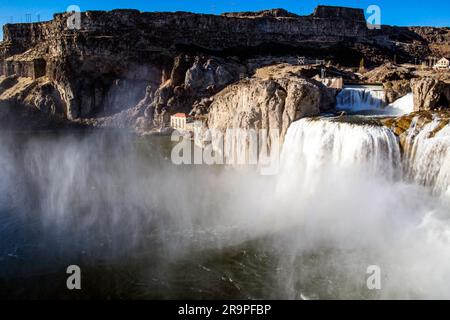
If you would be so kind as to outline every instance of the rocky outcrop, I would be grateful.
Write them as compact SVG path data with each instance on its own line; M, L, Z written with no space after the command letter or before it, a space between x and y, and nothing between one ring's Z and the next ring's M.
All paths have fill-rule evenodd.
M411 81L411 85L414 96L414 111L426 111L433 110L450 109L450 84L433 78L423 78L421 79L414 79Z
M386 63L363 74L363 80L367 83L382 83L384 87L386 95L386 102L391 103L409 93L413 91L414 97L415 111L440 109L448 107L448 87L450 84L450 73L446 72L438 72L434 70L413 65L401 65Z
M239 79L240 74L245 74L246 68L238 62L232 59L226 59L214 57L200 56L190 56L184 54L176 57L170 76L166 81L154 91L151 86L147 87L147 93L143 100L139 102L137 107L144 109L143 118L139 120L139 127L145 122L147 128L161 129L169 122L170 114L177 112L194 113L194 108L198 107L214 94L222 89L227 85ZM202 109L199 115L207 112L207 109Z
M420 38L426 41L429 45L430 50L432 56L439 57L446 57L450 56L450 45L449 47L450 39L450 27L444 28L422 27L409 27L408 29L417 34Z
M395 81L388 81L384 83L383 84L387 104L390 104L394 102L400 98L411 92L410 80L399 80Z
M311 15L298 16L281 9L268 10L255 13L232 13L219 16L181 12L140 12L136 10L90 11L81 13L79 29L71 29L66 26L72 14L56 14L52 21L28 24L9 24L4 27L4 41L0 43L0 76L18 78L18 82L7 90L0 92L3 96L50 115L62 115L70 121L104 124L135 123L139 118L139 127L161 129L166 125L171 113L182 112L205 116L208 112L214 95L229 85L252 75L261 66L283 62L298 63L298 56L306 56L312 60L324 60L346 66L357 66L364 55L367 65L392 60L395 55L399 60L428 56L432 43L441 41L439 37L432 37L433 30L421 34L416 30L382 26L382 30L368 30L362 9L320 6ZM317 69L304 70L304 75L310 77L317 75Z
M415 112L395 118L389 118L381 120L382 124L390 129L399 137L399 142L402 150L408 158L414 156L414 152L412 144L416 136L420 134L426 126L432 122L435 122L433 130L428 133L427 137L432 137L444 127L450 124L450 110L445 111L425 111Z
M20 105L26 108L39 110L43 115L52 116L65 117L65 113L64 104L58 90L55 89L51 82L44 78L41 78L36 81L31 78L25 78L14 76L7 77L0 77L0 101L6 102L10 105Z
M414 73L417 69L413 66L409 67L397 65L392 63L387 63L373 69L365 73L364 74L364 78L367 82L372 83L384 83L390 81L409 80L414 77Z
M282 141L289 126L292 122L304 117L317 116L322 112L334 107L335 103L335 91L326 87L319 82L301 76L294 67L287 65L259 69L255 76L250 79L243 80L236 84L229 86L215 96L209 110L208 127L225 133L227 129L257 129L278 130Z
M68 29L67 22L71 14L55 14L53 21L28 24L9 24L4 27L4 40L0 45L0 75L37 78L45 78L59 93L67 119L72 120L112 117L138 105L143 109L149 126L162 127L171 112L190 112L193 105L219 91L226 85L239 79L240 75L248 73L247 59L274 53L278 55L285 52L295 55L299 50L309 52L319 58L317 51L326 51L343 41L353 42L365 36L367 29L361 15L356 19L353 10L342 8L327 10L322 9L309 16L297 16L282 10L273 10L253 15L246 14L215 16L182 12L172 13L142 13L136 10L90 11L81 13L79 29ZM36 97L37 109L47 109L45 100ZM321 42L321 48L317 50L316 41ZM149 102L149 90L153 99ZM353 13L345 14L349 10Z
M286 10L280 8L276 9L266 10L254 12L227 12L222 14L222 16L228 17L241 18L258 18L265 17L284 18L289 17L293 18L297 18L300 16L295 14L291 13Z
M416 76L415 74L416 68L412 66L411 67L401 66L392 63L388 63L380 66L369 71L364 74L364 80L369 83L382 83L385 91L386 102L389 104L393 102L402 97L411 91L410 80Z

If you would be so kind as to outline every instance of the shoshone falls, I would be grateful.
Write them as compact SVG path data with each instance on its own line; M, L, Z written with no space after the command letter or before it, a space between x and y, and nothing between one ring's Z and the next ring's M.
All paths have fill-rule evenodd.
M450 298L450 222L450 124L436 115L426 121L419 115L407 115L410 127L400 137L377 117L358 116L305 118L290 124L282 149L280 170L275 176L262 176L251 170L242 170L212 166L178 166L171 163L169 156L174 144L166 137L137 138L117 132L106 132L28 135L12 133L2 135L0 147L1 178L0 207L0 223L2 233L0 273L9 279L2 287L3 292L15 296L18 283L31 297L65 295L65 290L51 284L59 279L61 267L76 263L83 269L83 286L90 297L102 296L111 290L116 296L165 298L202 297L231 298L281 298L304 299L333 298ZM368 290L366 282L374 266L380 270L380 289ZM111 289L111 280L117 287Z
M450 72L430 66L430 54L443 56L449 48L450 32L448 28L381 26L369 29L362 9L320 6L310 15L300 16L281 9L216 15L181 12L141 12L137 10L90 11L56 14L51 21L5 25L0 54L0 299L190 299L411 299L450 298ZM251 145L250 137L260 135L254 150L276 151L276 167L267 156L261 173L258 161L240 166L219 158L219 151L194 135L198 122L204 139L211 130L222 136L221 144L230 146L231 154ZM211 305L182 303L179 313L215 316ZM256 314L272 306L265 303L248 303L246 308L228 311ZM226 134L232 130L258 133L233 142ZM79 28L67 29L67 19L79 17ZM201 157L196 161L181 161L193 154Z

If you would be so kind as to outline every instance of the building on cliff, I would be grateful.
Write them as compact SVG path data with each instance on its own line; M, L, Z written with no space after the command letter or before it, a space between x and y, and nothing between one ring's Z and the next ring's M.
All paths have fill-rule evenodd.
M433 67L433 69L438 70L449 70L450 68L450 57L446 58L447 57L444 57L442 58L436 62L436 63Z
M176 113L170 117L170 123L171 127L177 130L185 131L188 130L188 124L192 122L192 118L187 115L184 113Z

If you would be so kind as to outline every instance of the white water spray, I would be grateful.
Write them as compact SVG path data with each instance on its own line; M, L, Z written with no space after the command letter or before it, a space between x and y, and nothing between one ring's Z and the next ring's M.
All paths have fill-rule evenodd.
M440 119L435 119L418 130L417 127L417 117L412 122L406 144L407 148L406 152L408 165L407 170L408 177L417 183L430 188L434 194L439 195L444 194L450 186L450 125Z
M390 114L397 115L407 114L413 112L414 110L414 98L413 93L409 93L404 96L398 99L386 107L386 111Z
M338 94L337 99L337 109L355 112L371 110L381 110L385 105L385 93L383 89L378 87L362 86L354 87L346 87Z
M278 227L283 219L285 229L298 232L285 232L285 239L279 243L280 251L288 247L289 256L314 257L309 268L295 259L283 259L281 264L285 271L284 288L294 299L302 295L322 297L329 295L334 287L342 296L365 298L437 298L450 297L450 292L442 279L450 280L450 245L449 200L432 195L428 190L415 182L405 179L403 166L414 166L416 172L415 179L418 183L428 172L435 178L424 181L438 191L444 190L448 183L448 171L445 163L448 159L448 153L442 151L448 143L448 128L435 135L436 140L426 141L416 137L416 149L421 155L411 164L408 159L402 159L398 140L389 129L368 124L341 123L333 119L323 119L313 120L303 119L292 124L288 131L282 153L282 170L278 182L279 204L284 218L278 218ZM368 292L362 275L367 265L379 265L383 273L382 290L372 295ZM305 278L305 274L324 280L321 288L326 287L326 291L309 291L310 283ZM436 159L431 158L434 151Z
M388 129L381 126L354 124L329 120L315 120L303 119L292 124L287 133L281 156L284 174L291 175L295 172L308 186L313 187L313 181L322 179L330 170L342 169L355 172L361 169L374 176L380 175L393 180L400 170L400 149L396 136Z

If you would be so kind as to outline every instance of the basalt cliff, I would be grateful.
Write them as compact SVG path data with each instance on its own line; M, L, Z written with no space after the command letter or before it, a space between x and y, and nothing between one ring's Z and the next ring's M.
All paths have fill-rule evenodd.
M363 60L366 68L425 59L430 56L449 56L450 28L380 26L379 30L368 27L362 9L320 6L310 15L299 16L280 9L259 12L227 13L220 15L196 14L184 12L140 12L135 10L91 11L80 13L78 26L72 29L68 24L74 13L55 14L53 21L24 24L9 24L4 26L4 40L0 44L0 121L3 126L19 124L23 127L42 127L60 125L107 126L132 128L140 132L162 131L168 125L171 113L182 112L201 118L211 127L224 128L232 126L257 128L276 127L285 132L290 123L304 116L311 116L333 109L335 92L314 79L324 68L328 74L340 76L349 81L364 81L364 77L348 70L360 66ZM429 99L439 100L448 86L446 79L423 83L418 79L412 89L417 91L417 108L432 109L435 102L427 102L426 97L432 89L438 92ZM379 80L384 83L391 82L391 94L397 98L405 89L410 91L411 73L399 77L397 69L392 78ZM367 80L376 76L370 73Z

